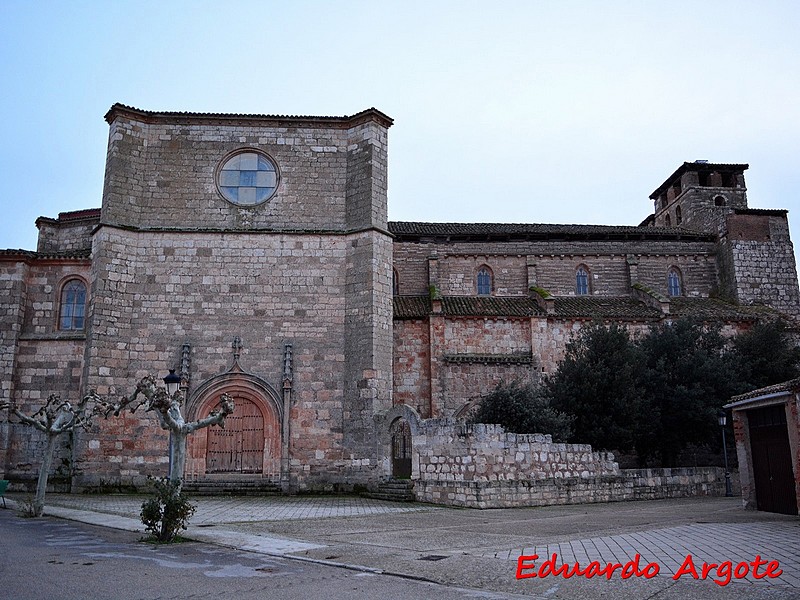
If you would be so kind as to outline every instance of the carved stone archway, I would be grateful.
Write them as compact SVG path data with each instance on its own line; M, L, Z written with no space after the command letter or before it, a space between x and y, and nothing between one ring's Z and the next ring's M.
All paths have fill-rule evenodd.
M201 385L191 397L187 411L190 419L202 418L215 408L222 394L228 394L234 399L235 407L234 413L228 418L224 429L216 426L207 428L188 438L186 474L187 479L249 475L278 482L282 480L283 471L287 462L285 440L283 402L277 392L264 380L235 368L229 372L211 379Z
M382 478L387 479L393 477L414 478L418 465L414 459L413 446L413 436L419 435L420 425L420 417L416 410L409 406L402 404L398 404L375 418L376 435L378 442L378 462ZM408 461L402 464L397 459Z

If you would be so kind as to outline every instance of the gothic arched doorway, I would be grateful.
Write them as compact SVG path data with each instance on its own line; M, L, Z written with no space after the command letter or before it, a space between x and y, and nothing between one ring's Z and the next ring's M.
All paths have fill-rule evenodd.
M193 404L196 408L190 412L194 418L204 418L215 409L222 394L229 394L234 400L234 412L226 418L224 427L212 426L204 429L189 437L188 459L186 473L188 478L248 474L279 481L281 474L282 440L282 411L275 392L256 378L245 374L226 374L210 382L197 391Z
M412 438L410 425L404 418L398 418L390 425L391 442L392 476L396 478L407 479L411 477L412 469Z

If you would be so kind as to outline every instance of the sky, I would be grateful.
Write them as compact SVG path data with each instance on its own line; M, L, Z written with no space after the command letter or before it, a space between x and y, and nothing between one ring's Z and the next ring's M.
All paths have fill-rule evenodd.
M0 181L0 248L36 249L35 218L101 205L108 127L102 117L115 101L147 110L304 115L350 115L373 106L395 119L389 134L389 216L391 220L475 222L579 223L637 225L654 209L648 196L685 160L751 164L745 175L751 208L788 208L793 240L800 240L800 2L726 2L528 1L259 1L48 1L0 0Z

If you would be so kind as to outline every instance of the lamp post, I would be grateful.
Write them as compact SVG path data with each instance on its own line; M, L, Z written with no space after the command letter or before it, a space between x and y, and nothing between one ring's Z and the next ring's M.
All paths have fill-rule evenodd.
M180 376L175 373L175 369L170 369L169 374L165 377L163 379L167 392L171 398L178 390L182 381Z
M725 430L727 422L727 416L725 410L721 409L718 413L718 422L722 431L723 451L725 470L725 496L729 497L733 496L731 482L731 476L728 465L727 450L726 434Z
M182 381L180 376L175 373L175 369L169 369L169 374L163 378L166 390L171 399L179 389ZM173 439L173 435L172 430L170 430L169 439L169 473L171 477L172 472L174 450Z

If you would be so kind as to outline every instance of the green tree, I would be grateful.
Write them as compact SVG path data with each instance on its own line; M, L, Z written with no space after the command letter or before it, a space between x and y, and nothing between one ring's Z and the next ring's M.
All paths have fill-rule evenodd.
M741 392L747 391L787 381L800 376L800 350L794 343L783 321L777 320L757 323L749 330L735 337L732 344L731 358L741 383Z
M506 384L499 384L496 389L481 399L476 412L470 420L474 423L501 424L508 432L519 433L543 433L552 435L553 440L561 443L570 438L573 417L552 407L549 400L540 387L516 382Z
M641 397L639 372L642 359L628 332L624 327L614 324L607 326L597 323L584 328L567 344L564 358L554 373L546 380L547 394L555 409L574 415L575 419L572 441L591 444L593 448L626 451L632 450L639 425Z
M641 462L655 457L661 465L667 467L675 466L679 453L689 444L705 445L718 434L716 416L717 412L740 388L738 376L726 351L727 342L717 327L683 319L672 323L655 326L637 343L645 361L640 380L642 396L640 425L636 433L636 449Z

